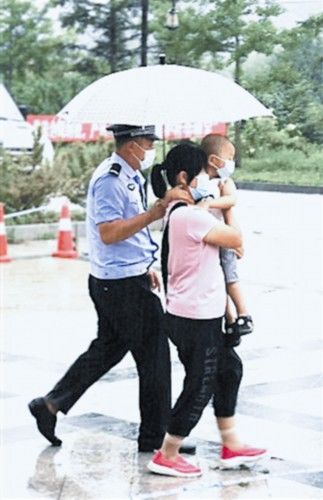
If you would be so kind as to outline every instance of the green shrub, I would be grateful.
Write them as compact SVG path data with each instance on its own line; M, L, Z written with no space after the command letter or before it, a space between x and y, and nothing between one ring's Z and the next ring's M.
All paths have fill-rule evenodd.
M0 158L0 201L5 203L6 214L13 212L40 206L44 204L48 198L56 192L57 188L57 180L54 171L48 165L36 166L32 165L30 156L26 155L14 157L4 151L1 151Z
M239 181L253 181L301 185L308 186L323 186L323 178L322 174L323 170L323 152L318 147L313 145L305 155L304 151L288 149L276 150L263 150L261 155L255 158L245 158L243 162L243 167L235 171L234 180Z
M92 144L77 143L57 146L53 166L44 165L40 166L34 165L30 156L13 157L4 151L0 151L0 202L4 202L7 214L17 211L40 206L47 203L49 197L66 195L73 203L84 204L89 181L94 170L104 159L110 155L114 147L113 142L100 141ZM244 125L242 136L243 153L241 169L236 169L235 180L242 181L253 181L316 186L323 185L322 175L323 153L318 145L307 142L294 125L287 127L283 130L279 130L274 120L268 119L248 120ZM58 213L38 212L5 221L8 225L49 222L57 222L60 218ZM163 145L160 141L156 146L157 152L156 163L163 160ZM72 212L72 220L84 220L84 212ZM167 152L176 142L166 144Z
M46 232L36 238L38 240L52 240L56 238L57 236L57 234L53 232Z
M243 158L247 157L251 158L254 157L263 156L263 152L267 150L278 150L289 149L302 151L305 153L312 146L301 134L299 129L295 125L290 124L283 129L279 129L276 119L264 118L259 118L257 119L249 120L243 125L241 137Z
M86 196L89 181L94 170L106 157L110 156L113 149L113 143L102 140L95 143L87 144L81 143L77 143L66 145L61 145L57 147L54 161L53 170L58 181L57 194L67 196L72 202L77 203L83 202Z
M89 144L78 143L67 145L57 145L53 165L35 165L35 159L36 151L31 155L14 156L5 151L0 150L0 201L5 203L6 214L40 206L47 203L50 197L66 195L73 203L83 203L85 199L89 180L97 165L111 154L113 143L99 140L97 143ZM32 214L31 218L20 219L19 222L25 220L29 223L38 222L51 222L51 216L47 214L44 221L44 213Z

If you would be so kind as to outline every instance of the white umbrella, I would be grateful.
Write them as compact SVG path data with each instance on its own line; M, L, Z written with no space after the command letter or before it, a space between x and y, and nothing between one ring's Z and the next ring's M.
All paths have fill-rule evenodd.
M212 123L223 122L227 123L258 116L272 116L271 112L246 90L229 79L217 73L193 68L175 65L156 65L154 66L140 67L111 74L92 83L77 95L59 112L58 116L64 118L70 122L90 122L110 124L115 123L121 123L133 125L174 125L184 123Z

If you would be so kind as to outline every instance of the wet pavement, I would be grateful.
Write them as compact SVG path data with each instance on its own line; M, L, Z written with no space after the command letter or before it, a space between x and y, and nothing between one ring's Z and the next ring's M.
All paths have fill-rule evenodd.
M225 471L217 469L217 460L220 444L211 406L207 407L200 422L191 434L197 443L197 455L192 459L201 463L204 473L201 478L191 479L168 478L151 474L146 468L150 453L137 453L136 438L139 419L137 374L131 356L126 356L122 362L87 391L67 415L59 417L57 433L63 440L62 448L51 448L38 433L26 406L29 400L47 392L79 354L85 350L95 334L96 316L87 293L88 263L84 260L53 259L49 256L56 246L54 241L31 242L8 247L14 261L0 266L3 313L1 319L1 406L2 438L0 499L48 498L63 499L85 498L116 499L212 499L323 498L323 470L322 415L323 411L322 304L322 196L240 191L239 217L244 231L246 254L240 265L240 275L247 300L256 325L255 332L244 339L238 351L244 362L244 374L237 412L238 429L243 440L251 444L268 447L270 456L253 468ZM183 370L173 349L173 395L175 399L181 388ZM80 241L80 252L86 252L86 241Z

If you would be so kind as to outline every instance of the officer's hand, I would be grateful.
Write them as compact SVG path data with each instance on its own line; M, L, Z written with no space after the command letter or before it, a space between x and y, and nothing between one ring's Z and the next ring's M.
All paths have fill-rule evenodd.
M158 274L154 271L149 271L148 274L150 280L151 286L152 289L156 289L159 291L161 290L161 286L160 281Z
M194 204L194 201L193 201L191 196L187 190L187 186L177 186L167 191L163 199L163 200L168 204L173 201L183 201L189 204Z
M157 200L149 210L148 212L149 212L152 222L153 221L163 218L166 212L167 206L167 205L164 200Z

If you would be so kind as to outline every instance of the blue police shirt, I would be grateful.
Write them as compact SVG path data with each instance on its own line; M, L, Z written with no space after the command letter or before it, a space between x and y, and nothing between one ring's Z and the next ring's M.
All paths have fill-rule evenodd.
M144 274L155 260L154 254L159 247L152 239L148 228L144 228L125 240L110 244L105 244L101 239L98 224L123 219L128 219L144 212L145 211L139 185L143 186L145 180L139 170L134 170L117 154L113 153L111 157L103 161L93 173L89 186L87 198L87 234L89 245L89 253L91 269L91 274L98 279L120 279ZM116 172L110 167L115 163L121 166L120 172Z

